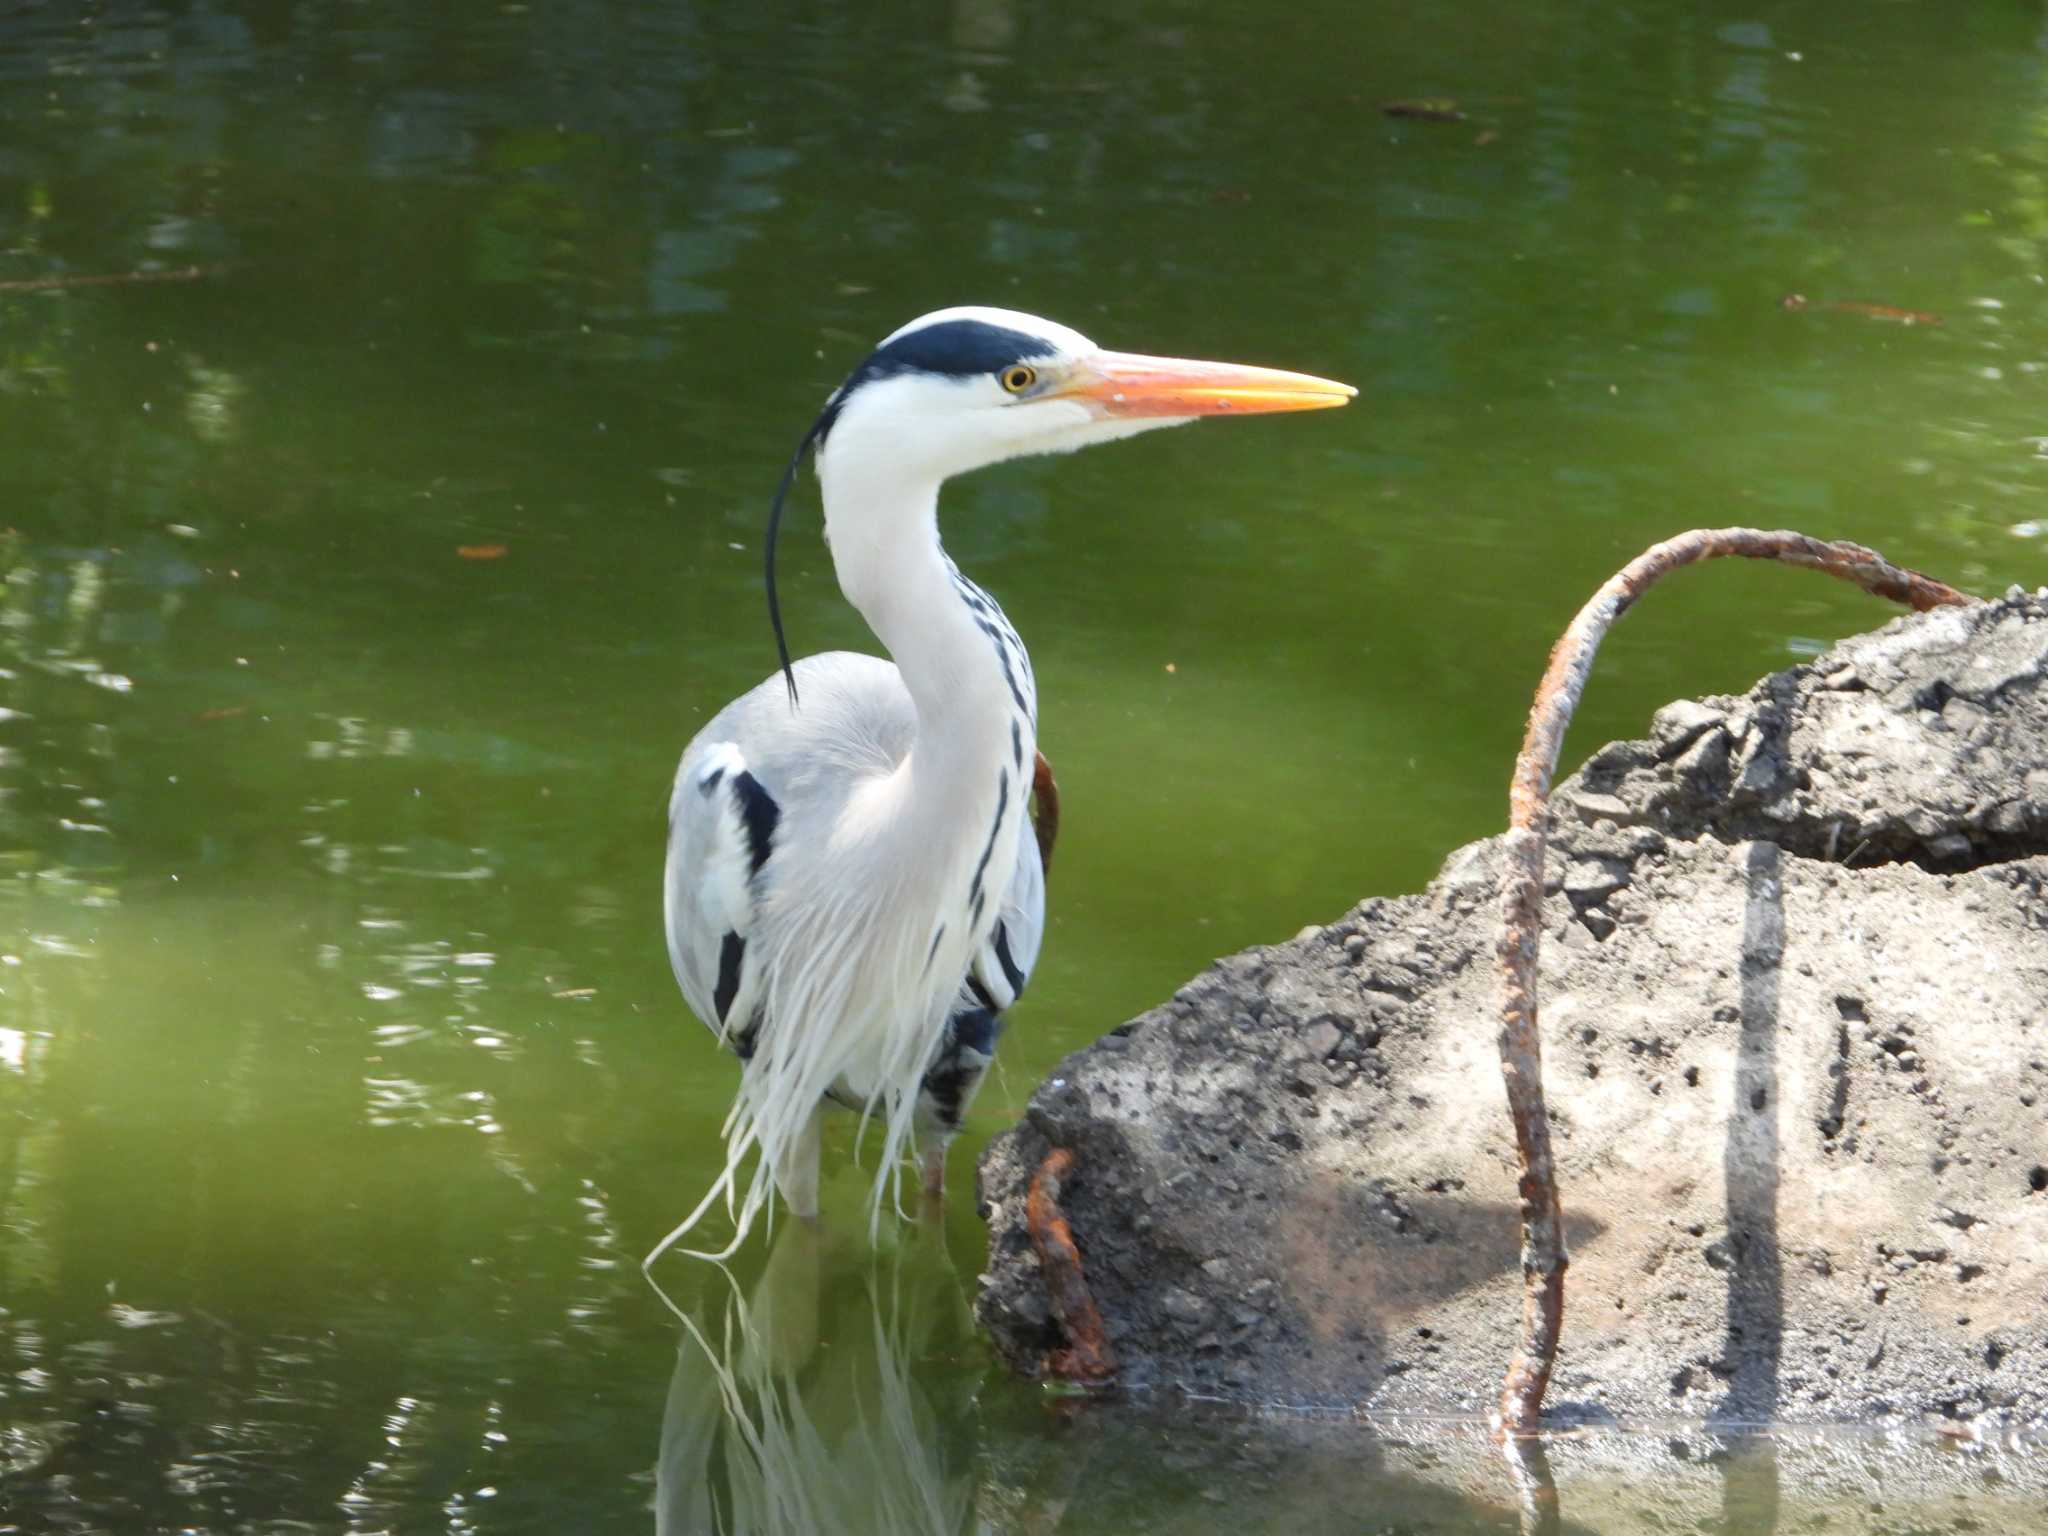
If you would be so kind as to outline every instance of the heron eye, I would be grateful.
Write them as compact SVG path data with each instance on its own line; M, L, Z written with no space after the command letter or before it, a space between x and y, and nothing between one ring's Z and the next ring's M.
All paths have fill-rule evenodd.
M1011 394L1020 394L1028 389L1036 382L1037 374L1033 368L1024 364L1015 364L1003 370L998 376L1001 386Z

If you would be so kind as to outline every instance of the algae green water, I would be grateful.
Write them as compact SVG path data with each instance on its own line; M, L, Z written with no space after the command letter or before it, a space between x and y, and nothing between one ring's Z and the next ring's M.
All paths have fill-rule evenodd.
M1158 1402L1075 1406L993 1371L965 1316L980 1255L970 1160L1061 1055L1157 1000L1211 957L1424 882L1450 848L1499 828L1520 719L1547 647L1582 596L1644 543L1687 526L1747 521L1851 538L1980 591L2048 580L2048 34L2037 6L1538 2L1484 20L1464 8L1305 3L445 4L201 0L175 5L18 6L0 31L0 1531L1209 1530L1335 1528L1456 1533L1516 1528L1512 1481L1439 1489L1362 1430L1295 1436ZM1348 411L1179 432L957 483L943 511L949 547L1031 644L1066 811L1046 955L954 1160L949 1219L851 1257L843 1233L757 1244L727 1280L677 1261L662 1279L707 1332L727 1396L636 1264L709 1181L736 1069L682 1008L659 938L667 778L695 726L773 664L757 574L767 493L822 396L881 333L955 301L1030 308L1119 347L1274 362L1359 384ZM1678 695L1734 688L1890 614L1798 572L1724 566L1673 581L1611 640L1572 739L1581 753ZM1691 1503L1601 1518L1600 1529L1768 1530L1819 1514L1733 1458L1687 1462ZM784 604L799 651L867 642L836 590L807 487L786 530ZM827 1152L842 1216L864 1183L842 1124ZM1437 98L1463 115L1388 116L1381 102Z

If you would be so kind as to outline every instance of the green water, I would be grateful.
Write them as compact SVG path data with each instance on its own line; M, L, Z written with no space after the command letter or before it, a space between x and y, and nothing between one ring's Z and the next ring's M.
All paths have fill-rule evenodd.
M1192 1423L1168 1404L1074 1406L994 1371L964 1316L980 1254L970 1161L1054 1062L1223 953L1425 881L1448 849L1500 826L1508 761L1543 653L1581 597L1645 542L1690 525L1750 521L1854 538L1980 591L2048 580L2048 56L2037 6L1538 2L1484 20L1463 8L1345 3L445 4L25 5L0 18L0 282L201 267L197 280L0 290L0 1531L588 1531L694 1529L691 1498L815 1474L884 1530L1299 1530L1310 1506L1379 1531L1514 1529L1513 1487L1420 1494L1364 1436L1275 1451L1260 1425ZM1031 643L1066 810L1046 956L959 1150L946 1226L890 1235L881 1260L758 1246L724 1279L676 1262L664 1281L713 1330L739 1301L778 1319L727 1365L745 1411L811 1424L829 1457L747 1456L637 1260L706 1185L735 1072L676 996L658 930L665 789L695 726L773 663L757 579L766 494L821 398L871 341L922 310L967 300L1035 309L1118 347L1276 363L1356 382L1347 412L1215 426L979 475L948 494L948 545ZM1633 733L1666 697L1733 688L1888 614L1813 577L1744 566L1688 574L1609 643L1573 743ZM836 590L807 489L786 535L784 604L799 651L867 642ZM1698 1529L1776 1528L1732 1473ZM837 1129L827 1198L848 1212L865 1182ZM1383 98L1457 97L1462 122L1385 117ZM1940 313L1910 328L1828 300Z

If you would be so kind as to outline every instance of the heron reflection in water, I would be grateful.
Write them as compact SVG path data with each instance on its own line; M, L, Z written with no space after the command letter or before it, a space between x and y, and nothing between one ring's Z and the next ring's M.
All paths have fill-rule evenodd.
M904 1244L882 1254L805 1221L780 1224L763 1273L745 1293L721 1265L712 1271L726 1299L712 1319L687 1317L665 1408L656 1476L656 1536L863 1536L875 1532L949 1536L974 1528L977 1496L974 1398L980 1377L971 1317L957 1276L939 1243Z

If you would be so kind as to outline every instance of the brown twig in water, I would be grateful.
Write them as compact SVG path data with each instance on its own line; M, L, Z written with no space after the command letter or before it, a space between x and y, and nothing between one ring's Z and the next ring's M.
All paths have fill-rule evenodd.
M1497 953L1501 982L1498 1047L1517 1142L1525 1312L1520 1343L1504 1381L1497 1423L1505 1434L1527 1434L1536 1429L1559 1342L1567 1261L1541 1074L1541 1046L1537 1023L1537 977L1550 785L1567 727L1586 683L1599 643L1613 623L1658 579L1680 567L1723 556L1775 560L1824 572L1917 610L1973 603L1975 599L1918 573L1892 566L1873 552L1855 544L1818 540L1796 532L1735 528L1691 531L1650 548L1607 581L1577 615L1558 642L1538 687L1513 777L1500 890L1503 924Z
M146 283L195 281L221 273L226 267L215 264L206 266L195 265L166 269L139 269L123 273L105 274L55 275L37 278L0 281L0 292L25 292Z
M1074 1156L1070 1149L1056 1147L1048 1154L1031 1180L1026 1200L1026 1227L1040 1263L1053 1316L1069 1343L1047 1358L1047 1369L1063 1379L1098 1384L1111 1380L1117 1369L1099 1314L1083 1276L1080 1255L1060 1205L1061 1182L1073 1166Z
M1035 757L1032 793L1035 802L1034 829L1043 871L1048 876L1058 833L1060 812L1058 787L1048 760L1041 751Z
M1779 301L1782 308L1793 311L1813 309L1849 314L1911 326L1940 326L1944 321L1939 314L1862 301L1812 301L1802 294L1788 293Z

